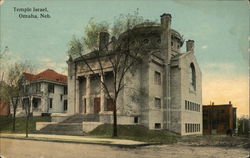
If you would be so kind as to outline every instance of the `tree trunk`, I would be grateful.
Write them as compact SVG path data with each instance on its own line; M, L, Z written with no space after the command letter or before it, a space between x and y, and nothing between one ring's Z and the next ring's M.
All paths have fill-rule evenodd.
M117 137L118 136L117 131L117 113L116 109L117 111L116 106L116 102L114 102L113 115L113 137Z
M29 123L29 115L28 113L26 120L26 137L28 137L28 133Z
M16 117L16 113L14 111L13 116L13 132L15 132L15 127Z

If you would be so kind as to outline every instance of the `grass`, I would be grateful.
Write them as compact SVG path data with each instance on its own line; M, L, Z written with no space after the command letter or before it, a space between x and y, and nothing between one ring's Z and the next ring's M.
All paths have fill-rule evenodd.
M0 117L0 132L11 133L25 133L26 121L26 117L20 117L16 118L16 128L15 132L12 131L13 127L13 118L11 117ZM51 117L30 117L29 120L29 131L31 132L35 131L36 123L37 122L47 122L51 121Z
M147 142L152 143L164 143L162 144L171 143L175 143L181 137L163 130L150 130L147 128L141 125L118 125L118 138L123 139L127 139L131 140ZM113 129L111 124L105 124L98 126L98 127L86 135L90 136L112 137L112 130Z

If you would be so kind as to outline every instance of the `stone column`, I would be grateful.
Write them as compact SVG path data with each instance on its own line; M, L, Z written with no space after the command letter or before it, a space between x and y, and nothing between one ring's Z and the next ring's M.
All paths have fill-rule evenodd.
M104 110L105 102L105 92L103 84L104 82L104 77L101 73L100 75L101 79L101 81L100 85L101 83L100 88L100 113L103 113L105 109Z
M31 96L31 100L29 101L31 101L30 105L31 107L30 108L30 112L33 112L33 96Z
M90 86L90 75L85 76L86 78L86 103L85 107L86 105L85 109L86 107L86 112L87 114L91 113L91 109L90 105L91 107L90 100L90 89L91 91Z
M79 80L77 77L76 82L76 86L75 93L76 97L75 95L76 99L75 97L76 101L75 99L76 107L75 112L78 113L79 113L79 102L80 104L79 100L80 102L79 91Z

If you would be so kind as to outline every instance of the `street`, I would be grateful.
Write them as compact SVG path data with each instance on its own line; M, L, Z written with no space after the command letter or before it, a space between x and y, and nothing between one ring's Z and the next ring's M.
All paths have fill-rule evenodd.
M235 158L245 158L249 153L246 149L238 148L230 148L208 147L193 147L183 144L161 145L150 146L134 148L134 149L123 148L98 145L83 144L61 143L52 142L36 141L25 140L9 139L1 138L0 140L1 144L0 149L0 155L6 158L162 158L168 157L171 158L198 158L203 157L216 158L220 157Z

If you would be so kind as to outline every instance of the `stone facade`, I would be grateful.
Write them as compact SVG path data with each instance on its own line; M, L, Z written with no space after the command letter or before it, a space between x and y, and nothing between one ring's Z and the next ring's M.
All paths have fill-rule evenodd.
M146 23L135 26L132 30L133 38L130 44L132 47L138 45L147 48L146 55L142 63L136 66L133 73L129 72L126 74L123 81L126 86L119 94L117 104L119 107L117 111L118 119L118 124L140 124L144 125L150 129L165 129L183 135L198 134L202 134L202 97L201 78L202 74L194 54L194 41L189 39L186 43L186 52L181 52L181 48L184 42L182 36L176 31L171 28L171 14L163 14L161 17L161 24L150 24ZM98 67L97 57L88 58L88 63L95 72L89 71L84 61L79 58L74 59L70 58L68 61L68 102L69 106L68 115L81 114L85 115L94 114L98 115L102 123L113 123L112 112L110 108L110 101L104 91L101 84L95 79L94 75L100 75L101 80L106 83L107 87L112 91L112 86L114 79L112 71L112 67L105 57L101 59L106 76L102 76ZM106 45L107 51L112 51L115 44L113 38L110 42L108 33L101 33L100 38L100 52ZM117 41L121 43L129 36L126 32L121 34ZM91 52L86 55L90 55L96 52Z

